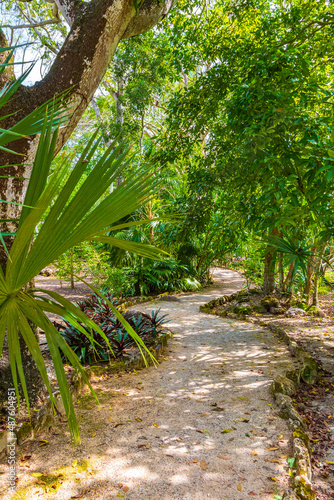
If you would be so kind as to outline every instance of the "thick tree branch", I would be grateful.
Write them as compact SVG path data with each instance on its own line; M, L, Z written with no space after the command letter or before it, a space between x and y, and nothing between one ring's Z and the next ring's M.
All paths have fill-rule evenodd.
M57 6L59 11L63 16L68 25L71 27L73 24L82 4L81 0L54 0L54 2Z
M143 33L149 30L163 19L168 13L174 4L176 0L144 0L140 8L138 13L131 21L122 37L124 39L132 37Z

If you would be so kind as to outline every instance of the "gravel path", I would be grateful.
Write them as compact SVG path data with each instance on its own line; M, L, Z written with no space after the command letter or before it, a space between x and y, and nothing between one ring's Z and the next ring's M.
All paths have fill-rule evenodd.
M168 327L176 334L169 344L165 357L156 369L152 367L138 372L96 380L94 385L101 403L101 410L97 409L90 396L84 396L76 406L81 426L82 444L75 448L71 448L66 423L43 436L50 443L39 448L39 441L30 443L19 450L21 456L31 454L31 458L20 464L18 489L14 499L50 497L61 500L80 498L91 500L106 500L123 497L134 500L205 499L244 500L253 496L261 500L279 498L288 483L287 457L292 456L288 441L291 434L284 421L277 417L274 403L269 392L269 385L276 374L285 372L293 363L285 346L270 332L253 325L199 313L199 306L223 294L233 293L243 285L241 277L233 271L217 269L214 273L216 281L212 289L192 294L182 294L177 302L153 302L135 307L146 311L161 307L161 312L169 314ZM30 475L37 472L44 474L39 479Z

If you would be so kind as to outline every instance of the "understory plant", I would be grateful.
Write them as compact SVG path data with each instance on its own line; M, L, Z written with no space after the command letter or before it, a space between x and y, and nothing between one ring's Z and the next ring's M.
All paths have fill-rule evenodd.
M81 324L86 333L64 320L55 322L54 325L61 334L68 344L77 355L82 363L86 363L91 364L95 362L126 355L126 349L135 345L135 340L130 336L128 331L115 315L109 304L112 303L116 308L120 301L113 299L112 294L107 294L103 297L93 293L90 297L81 301L77 301L76 305L101 328L109 342L104 339L95 331L90 332L86 326ZM129 324L137 334L145 343L146 346L150 346L157 338L161 331L161 327L166 321L166 315L160 315L160 309L152 311L148 314L129 310L123 314ZM90 335L94 337L94 342L91 342Z
M95 159L95 153L102 139L96 131L73 166L66 158L51 174L52 164L58 132L53 132L55 118L51 114L45 118L20 217L10 250L5 245L4 234L0 234L3 245L8 257L6 269L0 269L0 352L2 352L4 338L7 333L9 358L14 386L19 403L18 379L20 380L29 413L29 402L19 343L19 332L30 351L50 396L52 404L56 406L40 347L34 332L34 327L41 328L44 332L54 367L72 438L75 443L80 443L79 431L62 360L63 355L79 371L98 402L77 354L69 346L64 338L48 318L46 312L58 315L86 336L92 344L98 343L92 332L97 332L112 352L112 346L104 331L76 305L55 292L29 287L30 283L41 271L59 258L63 253L85 241L102 242L117 246L120 240L106 234L112 234L114 224L122 218L135 211L143 201L150 198L152 191L152 178L143 170L134 174L127 174L126 180L110 193L110 185L120 174L126 164L124 147L111 144L104 154ZM142 352L146 351L154 359L142 340L109 300L105 299L113 313ZM161 258L161 252L151 246L121 241L120 245L147 258ZM91 169L82 182L88 164ZM102 295L95 287L90 285L97 294Z
M200 288L200 283L193 277L189 276L189 271L187 266L181 264L172 258L169 258L159 262L146 259L142 259L134 266L126 271L134 280L135 293L139 295L144 295L157 294L165 292L188 291L196 290Z

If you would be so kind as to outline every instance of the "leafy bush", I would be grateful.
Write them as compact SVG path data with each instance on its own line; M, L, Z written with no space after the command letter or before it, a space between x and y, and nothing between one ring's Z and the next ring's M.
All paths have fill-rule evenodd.
M116 297L133 296L135 293L135 286L134 288L135 281L135 277L130 274L122 269L113 268L108 272L108 276L106 281L103 286L107 289L111 289Z
M188 267L179 263L172 258L164 261L147 261L142 265L138 265L127 271L135 280L135 287L136 293L143 295L157 294L167 292L184 291L197 290L200 286L199 282L193 278L189 276L189 272Z
M91 296L81 301L77 302L78 307L99 326L105 334L109 344L96 332L80 324L81 330L64 320L61 322L54 322L54 325L68 344L77 355L82 363L92 364L94 362L107 360L114 356L115 358L126 355L126 349L134 345L135 341L130 336L120 321L112 312L107 302L96 294L92 294ZM124 312L124 317L139 336L144 340L146 345L152 345L161 332L161 327L166 321L166 315L159 315L160 309L147 314L132 310ZM119 303L109 292L105 297L117 307Z
M107 253L97 250L95 246L89 242L85 241L60 255L55 263L56 267L56 276L61 280L67 281L71 283L71 288L75 287L76 276L80 275L81 278L90 277L95 286L99 286L107 280L110 272L110 267L107 261L108 256Z

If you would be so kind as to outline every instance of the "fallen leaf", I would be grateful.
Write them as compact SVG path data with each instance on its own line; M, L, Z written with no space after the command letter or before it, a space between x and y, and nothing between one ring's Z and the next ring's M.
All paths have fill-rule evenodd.
M44 475L44 474L37 472L29 474L34 477L40 477Z
M77 459L73 461L72 464L73 467L76 467L78 462Z
M136 417L135 420L139 422L142 422L142 419L138 417Z
M242 491L242 488L240 482L237 487L238 491Z
M266 461L273 463L281 464L282 463L278 460L274 459L266 459Z
M326 461L328 460L324 461L328 464L334 464L334 462L332 461Z
M122 422L118 422L120 423L116 423L115 427L117 427L125 424Z
M124 492L126 492L130 489L129 488L128 486L124 486L123 489Z
M257 431L253 429L252 431L251 429L251 433L254 435L257 435Z
M279 450L279 447L267 447L266 450L271 451Z
M182 439L178 438L177 437L176 441L181 442L182 442Z
M247 494L250 495L257 496L257 494L252 491L251 491Z
M158 424L154 423L153 422L154 427L158 428L160 426Z
M251 452L251 455L258 455L258 452L254 450L254 451Z
M193 461L193 463L197 463L198 461L198 459L196 457Z
M115 419L113 419L110 417L108 417L108 421L112 423L116 422L113 420Z
M40 442L39 447L45 446L49 444L49 441L45 440L41 440L40 439L39 444Z
M226 430L221 431L221 433L228 433L232 431L232 429L230 428L228 429L224 429Z
M95 437L96 436L96 432L93 432L91 437Z
M230 458L224 456L218 455L217 457L224 460L229 460Z
M207 468L207 463L205 461L201 461L200 464L200 466L202 470L206 470Z
M148 449L150 449L150 446L147 444L144 446Z

